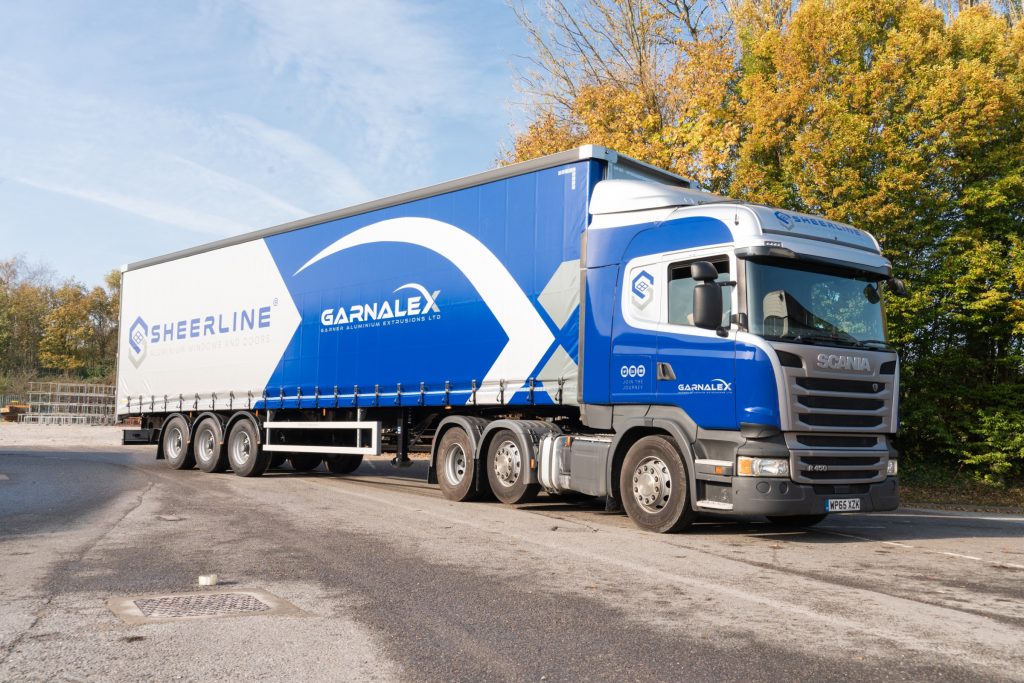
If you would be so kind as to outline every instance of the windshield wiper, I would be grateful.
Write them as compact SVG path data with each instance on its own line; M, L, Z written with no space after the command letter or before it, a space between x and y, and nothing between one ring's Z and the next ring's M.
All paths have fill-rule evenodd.
M886 349L890 348L889 344L885 340L873 339L869 339L865 340L856 340L857 345L866 347L873 344L876 345L880 345Z
M806 344L810 345L822 342L841 347L872 348L871 344L880 344L888 348L886 342L879 340L860 340L850 337L842 337L837 335L822 333L806 333L792 336L775 336L771 338L781 341Z

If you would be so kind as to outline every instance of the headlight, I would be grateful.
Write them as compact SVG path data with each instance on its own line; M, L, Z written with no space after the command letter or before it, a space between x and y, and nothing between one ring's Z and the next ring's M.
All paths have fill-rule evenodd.
M788 477L790 473L789 461L785 459L769 458L758 458L743 456L737 457L737 471L740 476Z
M898 471L898 461L894 459L889 459L887 462L887 476L893 476L897 475Z

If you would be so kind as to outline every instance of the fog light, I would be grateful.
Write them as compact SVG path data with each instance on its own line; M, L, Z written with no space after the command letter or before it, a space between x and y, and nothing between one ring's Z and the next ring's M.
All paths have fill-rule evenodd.
M887 462L887 476L893 476L897 475L898 471L898 461L890 458Z
M772 458L756 458L744 456L737 457L737 471L740 476L788 477L790 472L788 460Z

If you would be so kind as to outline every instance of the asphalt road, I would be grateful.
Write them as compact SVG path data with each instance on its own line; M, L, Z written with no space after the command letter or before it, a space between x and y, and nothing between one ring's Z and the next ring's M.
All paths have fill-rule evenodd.
M760 521L701 523L685 534L662 536L640 533L624 516L605 513L599 504L548 499L515 510L495 503L451 504L423 480L424 465L398 472L381 460L365 463L353 477L278 472L256 479L169 470L145 447L115 452L0 449L0 680L399 680L667 681L796 680L1024 680L1024 516L908 511L891 514L834 516L815 529L781 532ZM222 589L263 589L296 605L298 614L180 620L131 626L106 608L110 598L200 591L195 578L204 573L219 573Z

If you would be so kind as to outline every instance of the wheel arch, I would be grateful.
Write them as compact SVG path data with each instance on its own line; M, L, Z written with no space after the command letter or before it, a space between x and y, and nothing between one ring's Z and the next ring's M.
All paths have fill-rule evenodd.
M219 431L218 437L219 445L223 445L226 439L227 430L225 426L226 418L223 416L213 412L206 411L199 414L195 417L190 428L190 442L191 440L191 432L194 431L194 427L200 424L204 419L211 418Z
M227 435L237 422L241 420L249 420L255 428L258 444L263 444L262 426L258 417L252 413L245 411L237 411L227 419L222 428L225 441Z
M437 484L436 460L440 443L445 433L455 427L460 427L468 434L473 448L473 456L475 460L478 456L480 438L488 424L488 419L464 415L450 415L441 420L436 429L432 440L428 470L428 483Z
M562 430L557 425L541 420L523 420L501 419L489 423L481 436L475 457L479 460L483 459L496 433L504 429L511 431L519 437L528 451L525 455L528 459L528 463L533 462L534 466L528 467L528 483L538 483L537 471L535 464L538 458L538 452L541 438L549 434L561 434ZM477 467L477 472L483 472L484 468Z
M647 436L660 435L669 437L681 454L686 467L690 500L696 500L697 491L693 450L681 426L672 420L646 418L628 421L624 430L617 435L611 448L612 456L609 461L607 485L610 497L621 501L619 482L622 464L628 451L637 441Z

